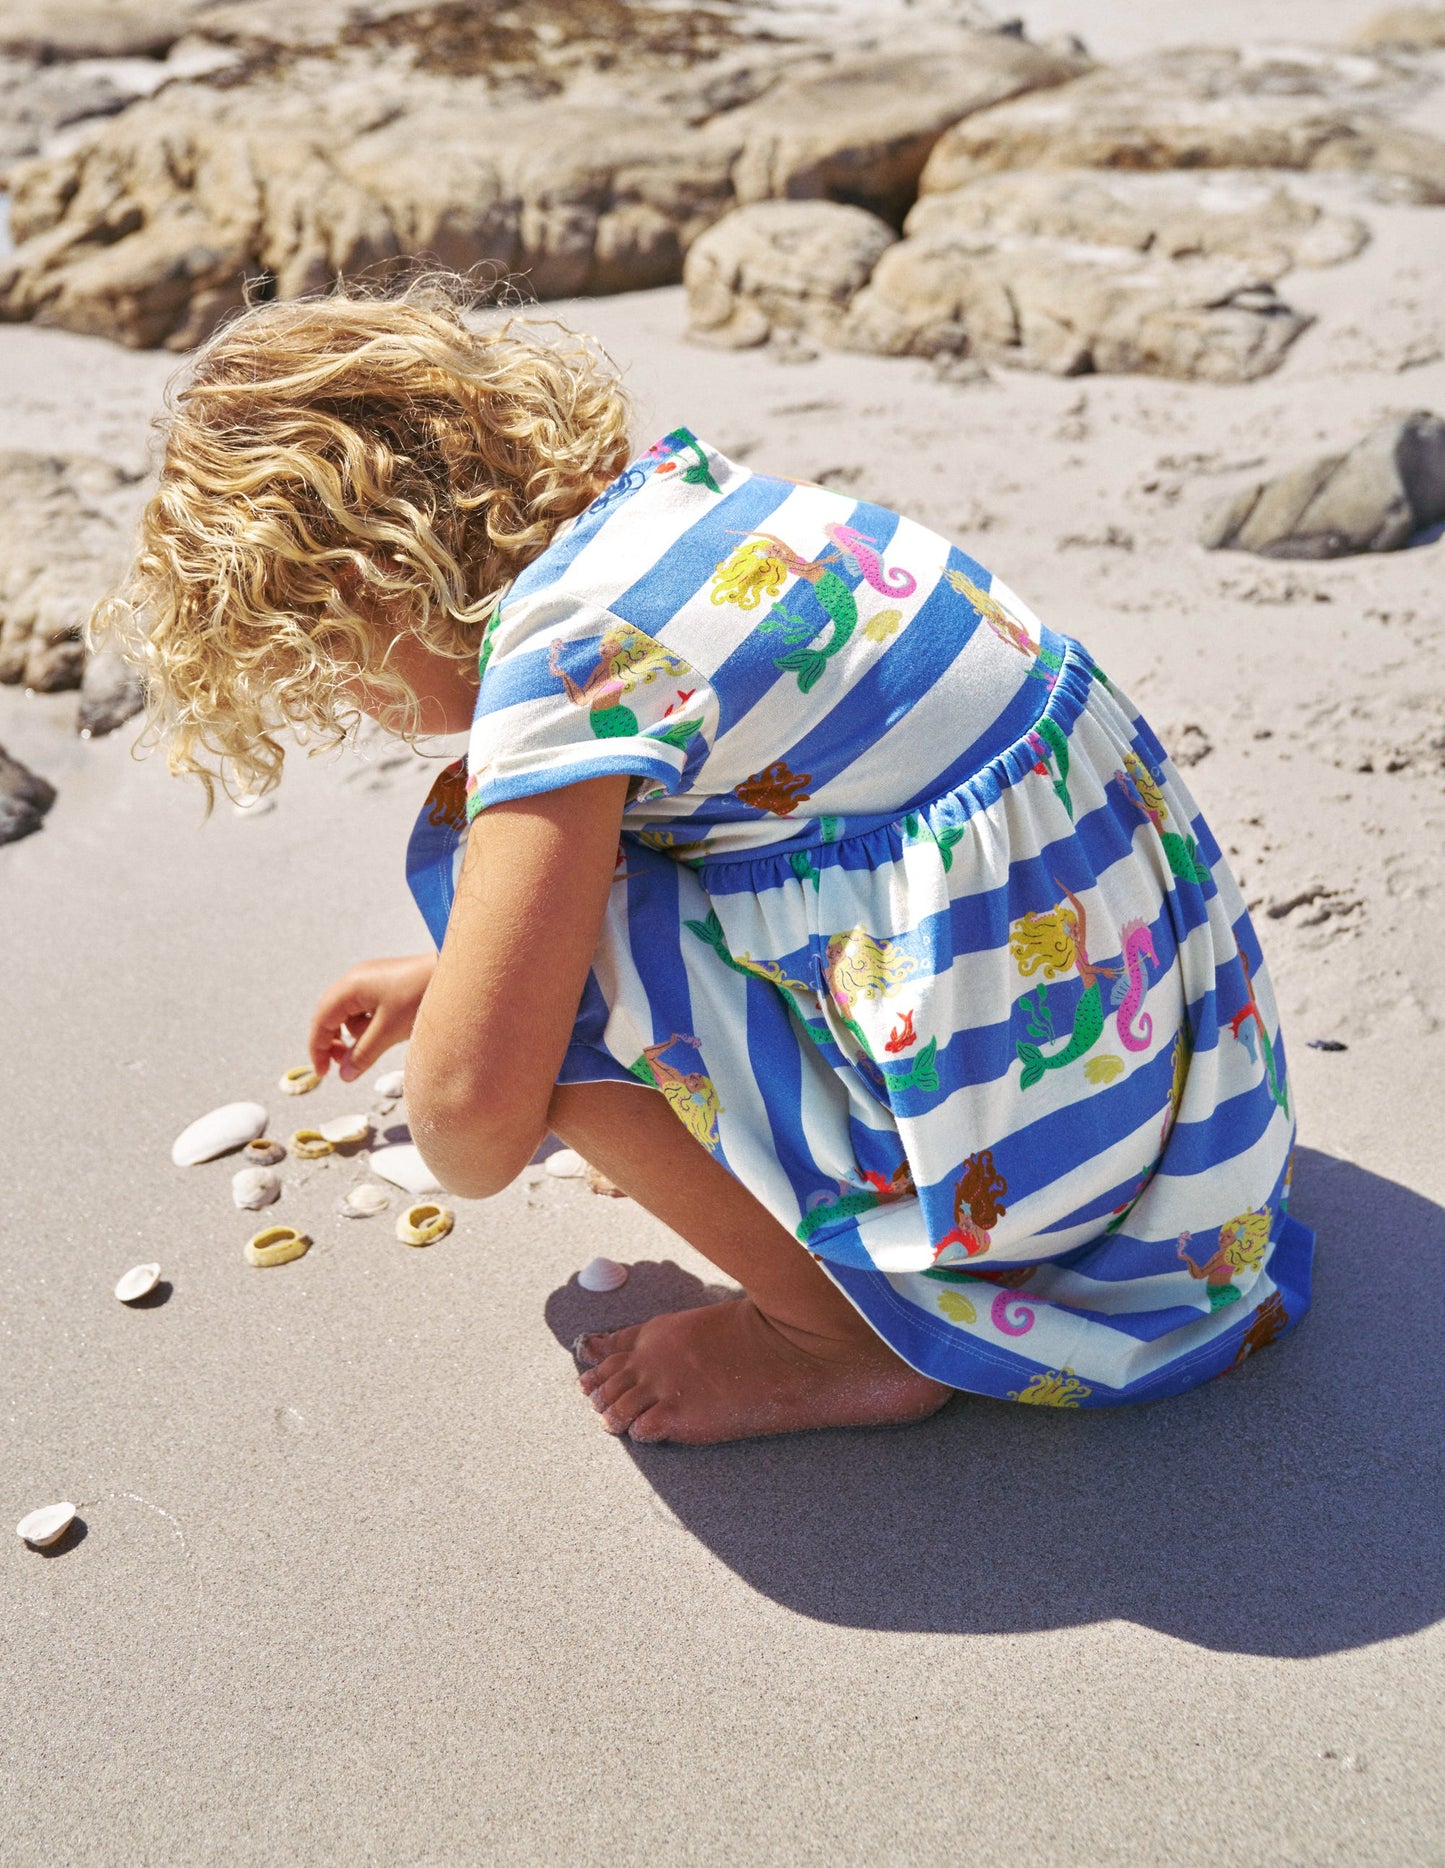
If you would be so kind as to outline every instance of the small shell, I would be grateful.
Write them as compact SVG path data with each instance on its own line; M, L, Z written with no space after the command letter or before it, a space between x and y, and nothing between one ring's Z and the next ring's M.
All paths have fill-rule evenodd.
M370 1156L371 1172L416 1197L441 1192L439 1184L414 1144L404 1143L379 1149Z
M232 1178L232 1197L236 1207L245 1210L257 1210L277 1200L281 1192L280 1177L270 1167L247 1167L238 1171Z
M344 1145L362 1142L368 1138L371 1128L370 1118L364 1114L334 1118L319 1125L319 1133L333 1145Z
M303 1128L294 1132L288 1143L290 1153L298 1159L308 1160L320 1158L333 1152L334 1144L319 1129Z
M584 1159L574 1151L569 1149L561 1149L548 1156L544 1164L547 1172L554 1177L563 1178L583 1178L587 1172L588 1165Z
M128 1304L136 1302L150 1294L159 1282L161 1268L158 1262L136 1266L126 1273L115 1286L114 1295L120 1302Z
M433 1202L428 1201L416 1204L405 1210L397 1221L396 1233L399 1240L411 1246L427 1246L446 1236L454 1226L454 1214L448 1209Z
M376 1080L374 1087L375 1093L380 1099L398 1100L404 1096L404 1073L400 1070L394 1070L384 1074Z
M263 1137L247 1143L243 1151L243 1157L250 1167L270 1167L286 1159L286 1149L283 1144L269 1137Z
M176 1138L171 1149L171 1161L178 1166L196 1165L246 1144L262 1134L266 1125L266 1110L256 1102L236 1102L213 1110L188 1125Z
M264 1229L247 1242L244 1251L247 1259L253 1266L266 1267L280 1265L302 1256L308 1249L311 1242L308 1236L286 1226L277 1226Z
M595 1293L605 1293L618 1289L628 1279L629 1271L626 1266L599 1256L589 1261L577 1275L579 1284L582 1289Z
M298 1096L306 1094L315 1089L320 1083L320 1078L308 1063L293 1067L287 1070L279 1080L279 1087L285 1094Z
M340 1212L347 1217L372 1217L385 1210L390 1203L390 1197L383 1188L371 1182L363 1182L351 1188L340 1204Z
M77 1515L77 1506L70 1502L61 1502L33 1511L23 1518L16 1527L17 1534L32 1547L43 1548L58 1542L70 1528Z
M597 1168L588 1164L585 1177L590 1191L595 1194L613 1198L626 1198L623 1190Z

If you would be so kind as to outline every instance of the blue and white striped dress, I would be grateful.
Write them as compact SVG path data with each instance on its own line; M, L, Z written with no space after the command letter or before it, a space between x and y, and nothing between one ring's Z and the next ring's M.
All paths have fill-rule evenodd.
M633 774L617 874L561 1080L634 1079L661 1091L692 1133L812 1254L883 1338L918 1370L957 1389L1051 1406L1101 1406L1177 1393L1231 1368L1298 1321L1308 1307L1313 1236L1286 1213L1294 1124L1274 1001L1255 933L1220 851L1156 737L1078 644L1045 628L998 579L922 525L836 491L746 469L679 429L644 454L515 581L487 633L469 757L439 781L411 839L408 875L436 940L443 937L465 823L486 807L608 773Z

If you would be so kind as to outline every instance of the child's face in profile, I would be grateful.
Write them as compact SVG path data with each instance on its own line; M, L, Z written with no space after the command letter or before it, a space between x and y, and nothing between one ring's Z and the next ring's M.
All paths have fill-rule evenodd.
M466 732L471 727L478 686L475 666L438 655L407 629L397 631L386 654L386 666L406 683L420 705L419 731L426 735ZM402 731L408 723L394 700L359 679L346 684L347 697L365 713L390 731Z

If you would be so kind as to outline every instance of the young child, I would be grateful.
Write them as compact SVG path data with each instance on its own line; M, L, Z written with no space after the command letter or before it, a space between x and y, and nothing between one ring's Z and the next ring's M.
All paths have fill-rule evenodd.
M737 465L681 426L628 462L625 401L606 366L579 340L514 325L478 335L436 286L397 297L260 305L210 340L175 397L131 583L109 626L147 673L153 729L169 741L172 769L275 783L284 726L340 738L359 709L401 733L471 730L469 755L439 778L412 834L407 875L440 953L362 964L323 994L311 1036L315 1066L351 1079L408 1036L408 1106L416 1141L445 1186L466 1197L497 1193L552 1130L743 1287L744 1296L582 1341L582 1386L612 1432L698 1443L829 1425L907 1422L931 1414L954 1389L1048 1406L1096 1407L1175 1394L1236 1367L1308 1309L1312 1235L1286 1213L1294 1122L1273 998L1254 931L1221 854L1158 740L1080 644L1047 628L983 566L918 523L840 492Z

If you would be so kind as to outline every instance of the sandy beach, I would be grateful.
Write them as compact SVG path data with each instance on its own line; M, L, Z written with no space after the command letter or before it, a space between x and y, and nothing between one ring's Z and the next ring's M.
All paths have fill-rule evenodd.
M1352 441L1390 412L1445 411L1445 250L1437 208L1380 202L1340 175L1298 180L1298 192L1364 217L1373 238L1354 260L1290 276L1290 301L1316 317L1276 373L1242 385L1004 371L951 382L920 358L704 350L688 343L681 286L545 307L600 339L628 373L641 445L683 421L730 455L906 510L974 552L1055 628L1079 636L1159 728L1237 870L1274 974L1301 1123L1294 1210L1318 1233L1315 1310L1298 1333L1227 1380L1152 1407L1074 1414L962 1398L911 1430L832 1432L697 1451L611 1440L575 1389L574 1336L684 1303L717 1274L640 1210L534 1168L425 1252L335 1210L357 1162L289 1163L279 1217L315 1238L304 1260L266 1276L244 1263L229 1160L173 1169L169 1142L194 1115L237 1097L265 1102L275 1131L377 1105L372 1087L328 1082L294 1108L277 1091L323 985L359 958L426 945L401 869L429 761L382 739L289 766L274 808L242 816L131 756L132 728L82 743L72 695L0 689L0 744L59 789L42 831L0 851L0 1058L5 1146L0 1182L0 1499L11 1521L55 1497L75 1500L84 1525L55 1555L4 1550L0 1862L285 1862L1438 1863L1442 1834L1441 1267L1445 1260L1445 993L1438 965L1445 813L1445 684L1438 664L1445 541L1326 562L1276 562L1198 544L1205 506L1252 479ZM139 473L173 356L24 324L0 326L0 437L5 448L94 453ZM1030 0L1030 32L1078 31L1101 58L1197 38L1197 8ZM1275 0L1214 9L1207 37L1343 37L1366 8ZM130 1311L110 1295L123 1270L161 1260L161 1301ZM574 1274L596 1252L634 1265L621 1292L589 1297ZM1441 89L1412 119L1441 134Z

